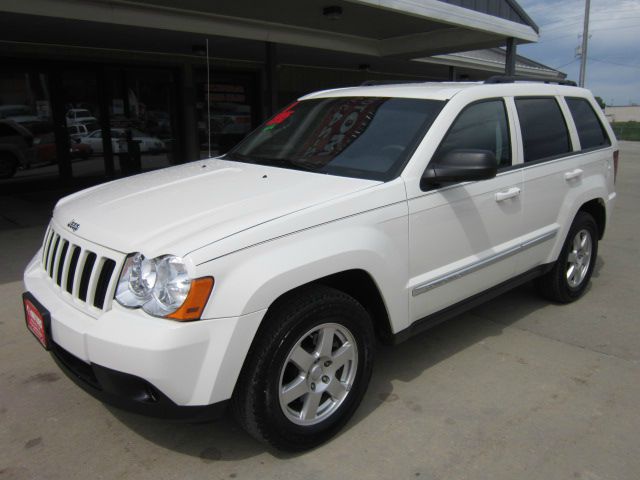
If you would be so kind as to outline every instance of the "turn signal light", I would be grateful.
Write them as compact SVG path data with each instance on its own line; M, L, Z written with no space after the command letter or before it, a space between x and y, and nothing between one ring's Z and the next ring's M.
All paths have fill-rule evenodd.
M214 277L204 277L193 280L187 297L181 307L171 314L167 315L165 318L181 321L190 321L200 319L203 311L206 305L214 285Z

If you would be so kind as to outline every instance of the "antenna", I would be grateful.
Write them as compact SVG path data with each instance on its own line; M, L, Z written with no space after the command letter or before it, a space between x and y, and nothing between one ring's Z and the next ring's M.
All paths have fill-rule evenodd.
M210 95L210 71L209 48L209 41L207 37L206 42L206 57L207 79L207 134L208 154L208 158L211 158L211 115L210 108L211 110Z

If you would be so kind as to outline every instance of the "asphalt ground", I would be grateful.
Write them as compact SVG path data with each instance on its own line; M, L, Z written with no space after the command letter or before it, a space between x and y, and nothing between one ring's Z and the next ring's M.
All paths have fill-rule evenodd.
M25 328L21 303L23 268L41 242L52 201L0 196L0 479L324 479L446 479L495 480L560 479L607 480L640 478L640 242L640 143L622 142L618 189L618 203L600 250L592 285L584 298L570 305L560 306L541 301L530 284L523 286L396 347L379 348L373 378L365 400L346 428L330 442L305 454L285 455L255 442L228 417L210 424L178 424L137 416L101 404L68 380Z

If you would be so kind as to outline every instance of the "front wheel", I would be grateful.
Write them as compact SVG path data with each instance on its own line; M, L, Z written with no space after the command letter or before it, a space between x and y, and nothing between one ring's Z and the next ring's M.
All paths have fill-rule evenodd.
M537 286L541 294L548 299L560 303L568 303L576 300L583 295L587 287L595 265L598 249L598 228L594 219L588 212L580 211L576 216L569 231L561 252L551 271L537 279Z
M365 309L353 298L337 290L323 286L313 286L297 292L271 309L264 320L245 362L233 399L234 411L241 425L253 436L282 450L299 451L315 447L336 434L352 415L360 403L368 385L372 369L374 336L371 320Z

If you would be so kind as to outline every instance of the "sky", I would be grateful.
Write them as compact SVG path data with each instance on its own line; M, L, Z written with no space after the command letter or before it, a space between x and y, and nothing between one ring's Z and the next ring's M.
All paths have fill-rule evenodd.
M607 105L628 105L632 103L640 104L640 0L591 0L591 6L585 87L590 89L595 95L603 98ZM578 81L580 60L576 57L576 48L580 45L584 18L585 0L519 0L519 3L540 28L540 39L538 44L518 45L518 53L568 74L568 79Z

